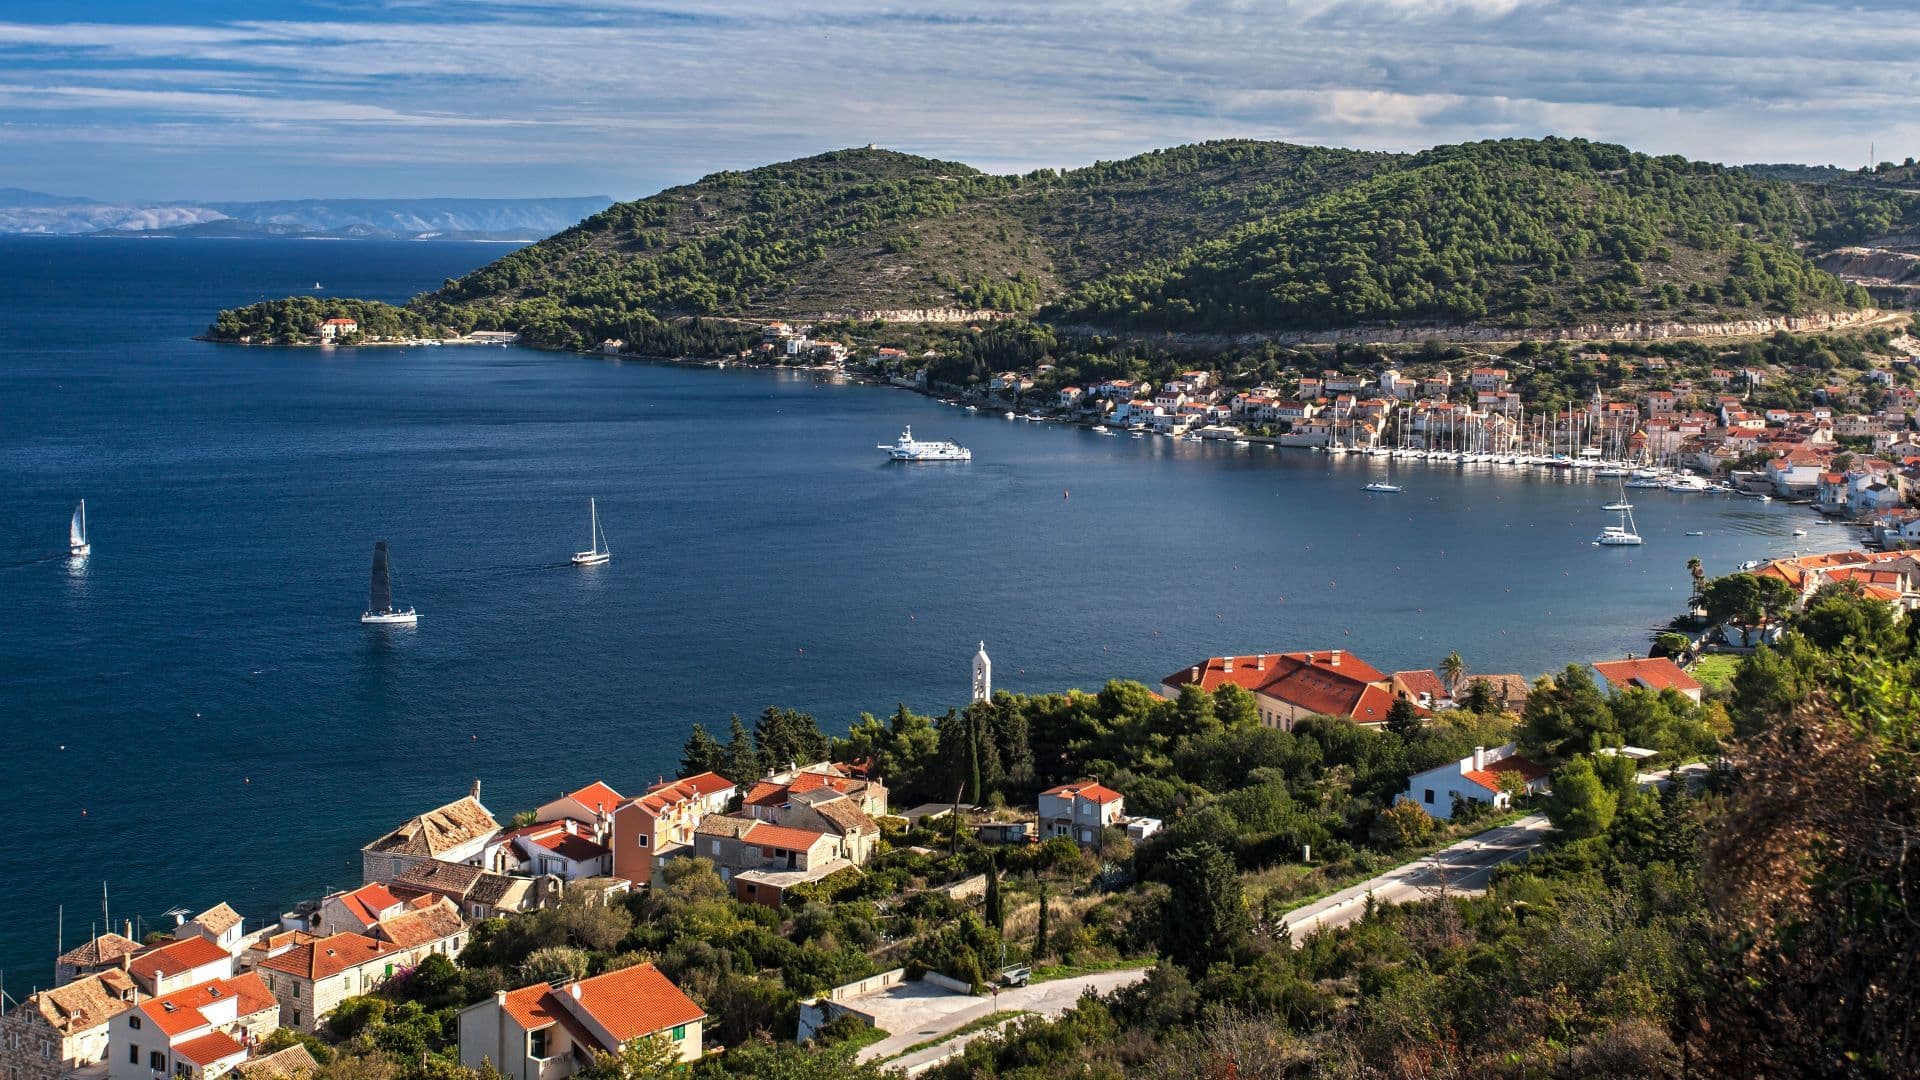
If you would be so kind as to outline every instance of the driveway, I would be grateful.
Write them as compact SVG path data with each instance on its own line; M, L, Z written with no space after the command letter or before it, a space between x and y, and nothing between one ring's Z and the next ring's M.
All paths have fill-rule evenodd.
M1103 972L1005 990L977 997L953 992L922 982L907 982L840 1003L873 1016L876 1026L890 1033L888 1038L863 1048L857 1057L862 1063L898 1056L910 1046L945 1035L994 1012L1019 1010L1056 1018L1070 1008L1090 989L1101 995L1141 980L1147 972L1141 968ZM960 1046L943 1043L888 1064L914 1072L957 1053Z

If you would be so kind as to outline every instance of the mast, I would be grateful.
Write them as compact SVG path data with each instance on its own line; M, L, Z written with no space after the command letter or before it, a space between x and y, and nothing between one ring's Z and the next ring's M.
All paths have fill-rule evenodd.
M597 501L590 496L590 549L597 554L599 550L599 527L597 521Z
M392 598L391 575L387 541L382 540L375 543L371 575L369 599L369 611L376 613L386 613L392 609Z

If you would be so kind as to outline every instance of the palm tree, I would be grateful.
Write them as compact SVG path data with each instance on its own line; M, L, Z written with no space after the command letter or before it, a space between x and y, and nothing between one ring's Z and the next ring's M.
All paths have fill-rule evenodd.
M1704 591L1706 579L1702 562L1698 557L1689 558L1686 565L1692 579L1692 593L1689 600L1689 608L1696 608L1700 605Z
M1441 662L1440 671L1451 695L1456 695L1460 684L1467 673L1466 664L1457 651L1452 651Z

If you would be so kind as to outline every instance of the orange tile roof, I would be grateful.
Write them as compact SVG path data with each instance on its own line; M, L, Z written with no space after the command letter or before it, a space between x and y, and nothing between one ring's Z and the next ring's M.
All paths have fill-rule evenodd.
M572 799L590 810L601 809L610 812L623 801L623 797L604 782L596 780L592 783L576 791L569 793L567 797Z
M502 1003L503 1010L523 1028L530 1031L554 1024L554 1018L546 1007L544 999L551 989L550 983L543 982L507 992Z
M143 1001L137 1006L160 1030L170 1036L181 1034L209 1024L200 1009L222 998L237 997L236 1016L245 1017L279 1007L258 974L251 973L231 979L213 980Z
M351 968L377 961L390 954L400 951L395 945L347 931L306 943L261 961L258 965L310 980L326 978Z
M529 838L531 842L575 862L582 862L606 855L609 849L587 837L562 831Z
M236 1054L245 1054L245 1047L231 1036L221 1031L215 1031L173 1046L174 1055L204 1067Z
M1097 782L1087 782L1062 784L1041 793L1046 795L1081 798L1103 805L1124 798L1120 793Z
M757 822L747 829L741 839L746 843L771 846L798 851L807 851L829 834L763 822Z
M701 796L712 795L736 786L732 781L717 773L709 771L680 779L678 785L688 788Z
M358 920L364 925L378 921L382 913L400 904L400 900L382 883L371 883L340 897L339 901Z
M129 964L129 970L140 978L151 980L160 974L179 975L200 967L224 961L231 962L231 954L209 939L196 935L151 950L134 957Z
M1666 657L1597 662L1592 665L1612 685L1618 688L1642 687L1656 691L1671 689L1682 691L1700 691L1704 686Z
M1411 670L1392 673L1391 680L1403 688L1411 695L1425 694L1435 700L1448 699L1451 695L1442 679L1433 670Z
M566 997L621 1043L703 1019L706 1013L651 963L643 963L583 980L571 986L549 991L550 998ZM562 1000L560 1007L568 1007L568 1002Z

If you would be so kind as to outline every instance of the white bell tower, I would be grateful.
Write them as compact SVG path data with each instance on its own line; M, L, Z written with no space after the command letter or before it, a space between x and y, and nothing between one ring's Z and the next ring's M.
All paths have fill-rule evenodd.
M991 661L986 652L983 640L972 660L972 702L990 701L992 695L991 678Z

